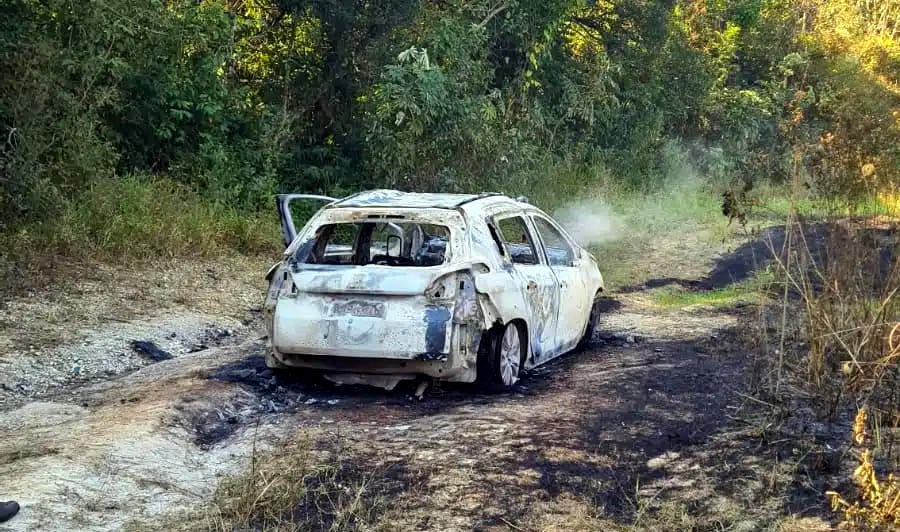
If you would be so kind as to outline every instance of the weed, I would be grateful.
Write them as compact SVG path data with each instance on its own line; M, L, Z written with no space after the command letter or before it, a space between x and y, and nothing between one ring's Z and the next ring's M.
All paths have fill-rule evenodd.
M899 499L896 473L888 473L882 481L875 474L875 463L891 464L900 425L900 324L900 301L896 296L900 288L900 243L896 236L898 214L890 197L873 193L854 200L813 201L802 197L796 178L794 192L787 204L784 246L770 246L780 297L761 306L758 360L762 365L757 390L773 404L797 406L799 401L807 401L819 417L838 420L863 403L853 424L853 441L858 447L867 441L867 423L876 428L870 445L858 452L859 465L854 474L861 500L851 504L833 491L828 496L834 510L841 510L848 521L874 526L896 523ZM802 212L817 214L813 220Z

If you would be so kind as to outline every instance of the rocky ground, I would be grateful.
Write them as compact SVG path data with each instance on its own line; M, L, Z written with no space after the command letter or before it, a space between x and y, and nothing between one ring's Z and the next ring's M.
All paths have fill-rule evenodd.
M567 355L527 375L511 394L483 395L468 386L440 385L417 401L408 387L389 392L360 387L335 387L308 375L273 375L263 364L265 342L252 295L258 288L247 280L227 312L200 312L189 304L115 322L98 320L61 340L28 347L19 340L0 360L0 499L15 498L23 510L0 530L67 529L122 530L209 526L210 503L223 478L243 473L250 460L301 440L323 448L337 447L355 464L351 481L369 480L375 490L391 481L390 504L367 520L389 530L596 530L614 527L752 530L777 527L801 530L828 528L821 486L808 477L813 449L825 447L828 434L775 438L756 423L744 390L747 359L741 336L753 314L747 307L660 309L648 295L649 281L610 296L594 345L583 351ZM169 356L158 357L134 346L134 341L150 342ZM23 302L5 305L5 319L10 321Z

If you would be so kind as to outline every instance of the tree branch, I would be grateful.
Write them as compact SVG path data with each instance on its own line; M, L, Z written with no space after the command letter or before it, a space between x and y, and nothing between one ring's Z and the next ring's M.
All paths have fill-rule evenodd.
M476 25L476 28L481 29L485 27L490 20L503 11L509 8L509 4L502 4L490 11L488 14L481 22Z

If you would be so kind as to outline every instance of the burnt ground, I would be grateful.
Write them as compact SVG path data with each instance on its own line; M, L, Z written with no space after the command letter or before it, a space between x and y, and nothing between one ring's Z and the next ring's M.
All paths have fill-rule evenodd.
M0 498L18 498L24 510L0 530L45 528L146 529L206 526L204 509L223 477L241 474L250 462L301 438L326 448L337 444L350 457L343 484L368 475L375 491L388 483L390 504L377 514L377 526L401 530L606 530L614 527L753 530L797 522L800 530L828 526L823 490L834 487L814 478L815 469L829 466L821 451L836 443L828 429L782 434L759 414L759 405L747 398L745 337L753 313L747 307L662 309L647 302L645 284L610 296L593 346L562 357L526 375L511 394L484 395L471 386L444 384L428 391L424 400L414 399L412 386L389 392L357 386L336 387L309 374L274 374L263 365L264 343L253 330L230 345L186 353L107 380L52 394L0 413ZM728 256L710 263L709 279ZM327 515L316 522L331 523Z
M791 232L787 231L784 225L762 228L728 253L715 257L707 274L697 278L691 278L668 276L656 277L620 287L618 293L632 293L674 285L691 290L705 291L719 289L751 279L755 274L768 268L775 262L776 257L786 263L786 246L789 236L795 243L792 249L800 249L804 261L808 262L808 275L814 285L819 282L816 270L823 271L840 266L849 253L854 258L865 256L877 256L877 264L857 264L863 275L871 276L871 272L878 272L872 289L877 290L883 287L885 280L892 274L897 254L898 233L896 223L880 224L867 219L842 219L827 221L818 220L802 223ZM878 254L871 254L872 249L878 250Z

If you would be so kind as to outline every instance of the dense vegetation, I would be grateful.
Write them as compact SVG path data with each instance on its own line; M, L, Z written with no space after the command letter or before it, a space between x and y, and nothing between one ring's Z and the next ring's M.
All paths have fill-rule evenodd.
M8 250L47 245L72 255L88 246L117 254L204 251L226 246L244 250L273 246L274 231L260 231L258 223L270 223L271 194L287 190L339 194L374 186L450 191L494 189L529 194L549 208L605 179L633 188L654 187L669 173L671 152L688 153L701 172L718 183L730 183L739 197L757 179L782 180L801 171L804 184L817 193L858 193L890 186L900 175L900 10L898 0L617 0L593 2L508 0L351 2L286 0L94 0L5 0L0 10L0 230Z

